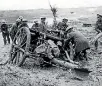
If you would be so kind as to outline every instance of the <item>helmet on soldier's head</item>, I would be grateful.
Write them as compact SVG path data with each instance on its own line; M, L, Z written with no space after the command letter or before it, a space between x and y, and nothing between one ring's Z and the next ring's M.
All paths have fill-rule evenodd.
M41 20L46 20L46 17L41 17Z
M19 19L23 19L23 16L19 16Z
M18 20L19 18L22 22L23 19L23 16L19 16Z
M62 21L68 21L68 19L67 18L63 18Z

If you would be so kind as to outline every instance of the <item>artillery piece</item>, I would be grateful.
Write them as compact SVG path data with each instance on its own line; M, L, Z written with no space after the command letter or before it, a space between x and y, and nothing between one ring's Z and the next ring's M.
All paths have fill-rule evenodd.
M33 44L30 42L34 41L33 38L34 34L35 35L34 31L33 31L26 27L22 27L24 28L19 29L17 33L16 34L11 46L10 54L10 58L8 62L11 63L16 64L18 66L22 66L26 59L27 58L31 58L35 60L38 58L42 58L40 54L42 53L36 53L35 50L41 45L37 45L33 48L33 52L31 49ZM54 58L50 60L51 64L56 64L63 67L67 68L76 69L83 69L78 66L80 65L75 64L62 60L56 59L58 58ZM46 38L49 39L57 41L61 41L63 40L57 37L55 37L51 35L47 35ZM39 33L42 35L45 33ZM44 39L45 41L47 40L45 39Z

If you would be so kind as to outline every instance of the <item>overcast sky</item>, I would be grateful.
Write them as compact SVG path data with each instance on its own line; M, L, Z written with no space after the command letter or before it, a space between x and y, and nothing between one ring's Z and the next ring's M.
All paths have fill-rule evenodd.
M48 0L0 0L0 10L19 10L32 9L47 8L48 10L49 7ZM59 8L69 8L84 7L91 7L102 6L102 0L50 0L51 5L55 5Z

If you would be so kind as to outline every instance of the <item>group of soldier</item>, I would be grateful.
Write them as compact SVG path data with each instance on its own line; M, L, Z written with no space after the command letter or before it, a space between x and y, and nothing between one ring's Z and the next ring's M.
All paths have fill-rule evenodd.
M68 24L68 19L64 18L63 20L62 18L62 21L58 23L55 30L51 29L52 30L48 29L48 26L46 22L46 18L42 16L40 24L39 22L38 24L38 21L34 21L34 23L30 29L31 30L33 30L35 34L33 37L34 44L37 45L38 38L41 37L43 38L41 39L46 39L48 40L48 45L50 45L50 50L48 51L48 55L51 60L54 57L61 57L64 53L66 56L67 57L62 57L67 61L68 61L72 63L75 63L76 60L86 60L88 59L87 54L87 50L91 48L90 47L88 39L81 33L76 30L75 31L73 27L69 27ZM6 23L4 21L3 24L1 26L1 30L4 41L4 44L6 44L6 37L8 41L9 44L10 42L10 38L11 37L12 42L17 32L20 28L25 27L29 28L28 23L28 21L22 17L20 17L16 20L15 24L12 25L10 32L8 31L8 27ZM52 32L57 33L57 36L63 40L57 40L57 43L56 41L56 37L54 41L54 39L47 39L47 35L48 32ZM99 28L101 24L99 24L100 21L100 23L102 22L99 17L101 15L97 15L99 19L98 20L96 24L97 26L97 28ZM101 29L96 29L97 32L100 32L100 30ZM43 33L43 36L40 35ZM46 43L45 47L47 45ZM10 36L9 38L9 34ZM72 60L71 58L72 56ZM48 46L47 47L48 49Z
M87 57L87 50L90 49L89 42L85 36L81 33L73 29L73 27L69 27L68 24L68 19L64 18L65 19L61 19L63 20L57 24L56 29L56 30L51 29L51 30L48 29L45 20L46 22L46 18L42 18L41 21L42 23L41 24L36 23L33 25L32 29L36 29L36 24L37 24L37 31L41 33L41 32L46 34L44 34L44 39L45 37L48 41L48 45L49 43L50 49L47 51L51 51L48 54L48 56L51 60L54 57L62 58L67 61L72 63L76 63L76 64L78 63L74 61L82 60L86 60L86 62L88 58ZM54 32L58 34L56 35L60 38L62 39L60 40L61 39L56 39L56 37L54 37L54 36L50 38L51 37L47 37L47 32ZM47 47L48 47L47 43L45 46L47 45Z

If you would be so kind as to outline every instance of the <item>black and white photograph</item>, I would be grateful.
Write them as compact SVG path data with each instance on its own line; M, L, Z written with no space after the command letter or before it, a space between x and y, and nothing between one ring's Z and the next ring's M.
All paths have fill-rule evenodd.
M0 86L102 86L102 0L0 0Z

